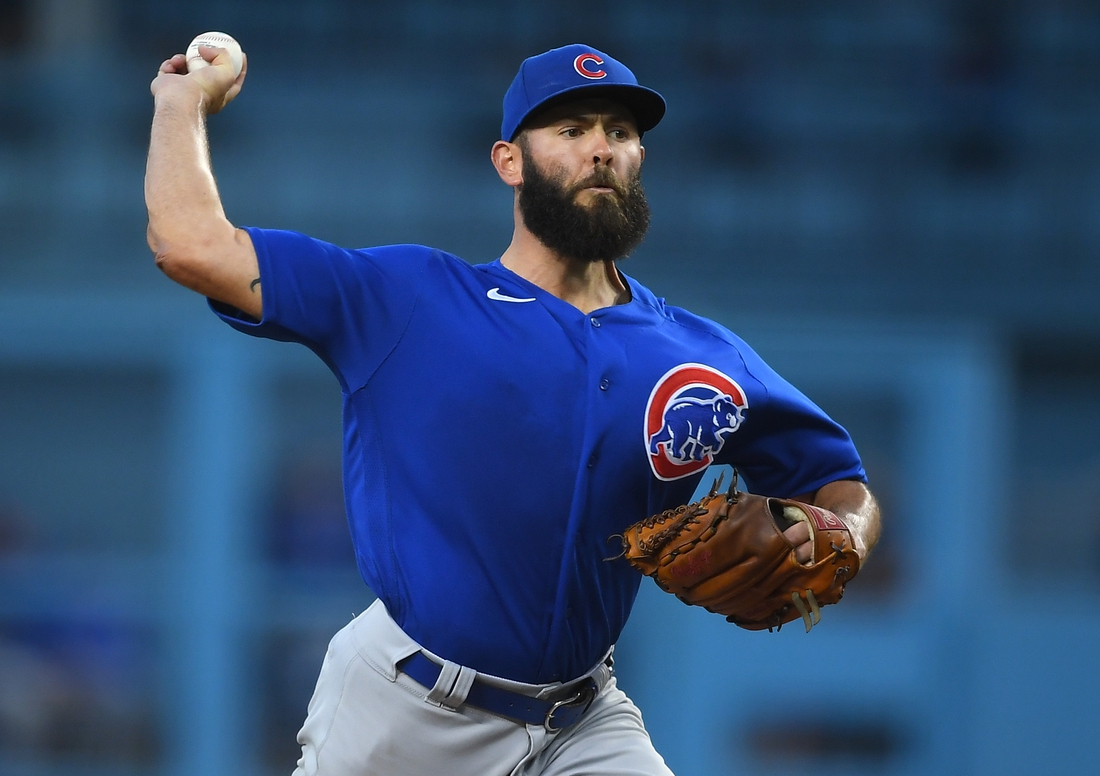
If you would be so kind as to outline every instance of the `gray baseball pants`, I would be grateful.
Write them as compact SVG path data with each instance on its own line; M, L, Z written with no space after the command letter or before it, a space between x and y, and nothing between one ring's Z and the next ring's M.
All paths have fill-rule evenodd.
M486 712L463 702L472 677L506 689L534 696L551 691L561 685L527 685L481 674L445 662L423 649L399 628L378 600L332 638L299 739L303 752L293 776L599 776L673 776L654 749L637 708L620 689L604 662L588 673L601 688L588 711L573 726L551 733L541 725L525 724ZM425 688L395 668L400 661L418 650L445 667L435 688Z

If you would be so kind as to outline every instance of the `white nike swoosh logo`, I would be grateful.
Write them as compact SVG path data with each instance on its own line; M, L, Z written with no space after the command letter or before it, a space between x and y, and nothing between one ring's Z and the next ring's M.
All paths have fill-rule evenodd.
M487 297L492 300L498 301L519 303L536 301L536 298L519 298L510 296L500 293L499 287L495 287L487 291Z

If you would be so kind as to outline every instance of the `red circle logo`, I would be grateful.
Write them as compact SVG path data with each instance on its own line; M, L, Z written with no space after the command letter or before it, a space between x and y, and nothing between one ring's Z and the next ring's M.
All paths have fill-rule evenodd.
M666 481L682 478L706 469L723 446L728 436L740 428L748 405L746 395L736 381L718 370L702 364L686 363L669 370L655 385L648 400L645 413L644 438L651 468L655 476Z
M583 77L593 80L598 80L604 78L608 74L598 67L603 64L604 60L595 54L589 53L578 55L574 62L574 67L577 73ZM596 69L589 69L589 65L594 65Z

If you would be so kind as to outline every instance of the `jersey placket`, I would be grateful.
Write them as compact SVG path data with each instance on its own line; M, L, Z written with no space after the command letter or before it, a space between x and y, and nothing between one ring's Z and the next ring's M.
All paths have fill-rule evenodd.
M575 564L577 542L585 535L586 522L591 512L592 482L599 476L601 449L607 430L615 393L615 375L620 374L625 361L621 344L616 341L615 309L610 309L589 314L584 321L583 347L587 366L587 375L584 400L575 406L585 414L584 434L564 546L549 642L550 650L561 649L568 651L575 648L573 634L587 633L592 624L574 618L574 596L584 595L584 590L577 588L586 581L582 576L583 572ZM548 681L566 681L573 677L551 676Z

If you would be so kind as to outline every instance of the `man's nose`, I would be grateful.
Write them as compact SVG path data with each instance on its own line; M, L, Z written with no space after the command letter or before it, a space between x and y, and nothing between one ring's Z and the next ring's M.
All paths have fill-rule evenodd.
M613 156L612 148L605 133L602 130L591 133L594 139L591 151L594 164L597 166L610 164Z

